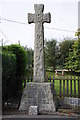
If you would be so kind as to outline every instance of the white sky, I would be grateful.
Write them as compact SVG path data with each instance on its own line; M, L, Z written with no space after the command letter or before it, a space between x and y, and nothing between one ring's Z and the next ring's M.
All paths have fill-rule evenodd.
M50 12L51 14L51 23L44 23L44 27L52 28L61 29L72 31L76 31L78 27L78 1L80 0L49 0L49 2L46 1L48 0L3 0L1 1L0 2L0 18L7 19L20 22L27 23L27 25L23 24L16 23L3 20L0 20L0 42L3 38L3 41L5 44L18 43L19 40L22 46L23 45L28 47L34 48L34 29L35 24L28 24L27 18L27 14L30 13L34 13L34 4L40 4L38 3L44 4L44 13ZM44 38L51 39L51 38L55 38L59 41L60 41L65 37L71 37L75 38L75 32L59 31L61 30L49 29L45 28L44 31Z

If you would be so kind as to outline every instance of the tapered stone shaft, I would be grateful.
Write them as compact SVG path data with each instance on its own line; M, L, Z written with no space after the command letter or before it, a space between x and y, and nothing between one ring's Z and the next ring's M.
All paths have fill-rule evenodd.
M51 17L50 13L46 13L46 14L43 13L44 9L44 5L42 4L36 4L34 5L35 13L34 14L28 13L28 23L30 24L31 23L35 23L35 33L34 48L34 81L37 82L44 82L45 77L44 66L44 28L43 23L45 22L50 23L51 19Z

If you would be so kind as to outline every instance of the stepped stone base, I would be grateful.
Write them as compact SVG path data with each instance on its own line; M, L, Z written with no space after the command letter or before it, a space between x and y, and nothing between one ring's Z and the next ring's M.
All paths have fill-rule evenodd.
M48 115L50 111L51 113L55 112L58 104L56 103L58 103L57 100L54 89L53 90L53 85L49 83L27 83L27 84L24 90L22 97L20 106L19 110L24 110L28 112L29 114L29 110L30 106L38 106L38 110L39 114L41 114L48 113Z

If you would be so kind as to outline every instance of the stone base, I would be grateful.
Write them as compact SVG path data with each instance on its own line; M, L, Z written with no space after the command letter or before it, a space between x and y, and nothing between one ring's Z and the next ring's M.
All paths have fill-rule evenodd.
M53 85L50 83L27 83L26 88L24 90L22 97L20 106L19 110L27 110L25 111L29 112L29 107L32 106L38 106L38 110L39 114L41 114L48 113L48 115L50 111L52 113L56 111L57 105L57 100L54 89L53 90Z
M38 115L38 106L31 106L30 105L28 114L31 115Z

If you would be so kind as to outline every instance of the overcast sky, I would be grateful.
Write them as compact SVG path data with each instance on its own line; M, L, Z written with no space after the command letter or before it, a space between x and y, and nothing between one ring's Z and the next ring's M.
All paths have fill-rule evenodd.
M27 18L27 14L30 13L34 13L34 4L40 4L38 3L44 4L44 13L50 12L51 14L51 23L44 23L44 28L45 26L44 33L44 38L50 39L54 38L60 41L65 37L69 37L76 38L75 36L75 32L78 28L78 1L80 0L49 0L49 2L46 1L48 0L4 0L0 1L0 16L1 20L0 21L0 41L3 39L4 44L18 43L19 40L21 44L22 45L26 45L29 47L34 48L34 28L35 24L28 24ZM6 21L8 20L12 20L14 22ZM26 23L27 24L20 24L22 23ZM64 30L69 30L67 31L62 31ZM17 23L17 22L21 22L21 23ZM5 19L7 20L4 20Z

